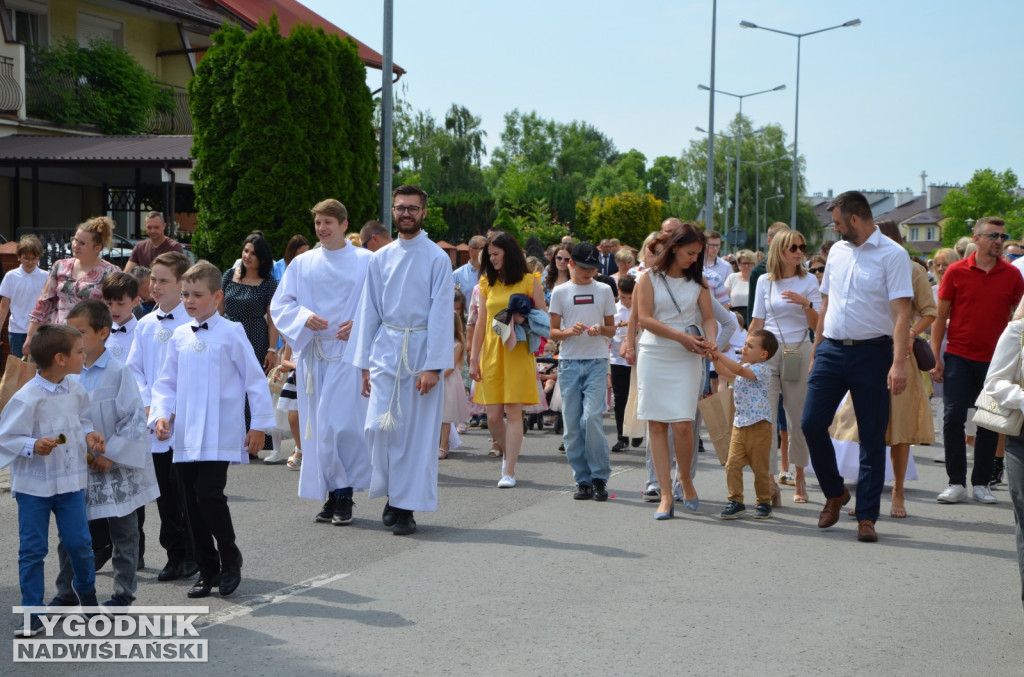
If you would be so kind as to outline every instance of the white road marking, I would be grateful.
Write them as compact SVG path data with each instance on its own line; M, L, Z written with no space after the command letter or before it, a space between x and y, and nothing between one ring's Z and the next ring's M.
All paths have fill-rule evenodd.
M251 613L266 606L284 601L289 598L312 589L318 588L349 576L349 573L326 573L280 589L270 594L261 596L211 615L207 618L194 624L195 628L208 628L220 624L226 623Z

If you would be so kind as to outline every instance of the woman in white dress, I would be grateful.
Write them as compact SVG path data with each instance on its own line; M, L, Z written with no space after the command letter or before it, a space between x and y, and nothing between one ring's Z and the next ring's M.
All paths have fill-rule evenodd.
M688 471L692 462L693 445L684 443L693 439L693 421L704 376L703 356L706 345L714 345L717 332L709 291L702 278L705 236L691 224L685 223L670 232L661 234L648 252L648 272L637 281L634 300L640 326L644 331L637 344L638 400L637 417L648 422L652 462L661 487L671 487L668 430L672 428L685 507L695 512L700 502ZM662 492L656 519L668 519L674 515L673 495L667 490ZM649 252L660 250L652 260Z
M809 331L817 326L821 298L817 278L809 274L802 264L807 242L797 230L785 230L774 234L766 261L766 274L758 277L749 332L764 329L771 331L779 341L780 349L768 362L772 376L769 397L774 404L782 392L784 410L789 426L789 458L796 467L794 503L806 503L808 499L803 469L809 464L809 451L799 424L801 419L808 386L808 369L812 359L813 345ZM771 456L772 502L775 507L781 503L775 478L779 473L777 438L773 435ZM784 359L792 360L783 376L782 365Z

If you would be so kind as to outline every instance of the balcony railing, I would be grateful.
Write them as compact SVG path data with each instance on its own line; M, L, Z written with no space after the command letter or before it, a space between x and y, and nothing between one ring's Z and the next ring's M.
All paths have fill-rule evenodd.
M21 108L23 97L22 89L15 74L15 62L12 57L0 56L0 112L7 113L17 113Z
M167 85L171 89L174 102L173 110L168 113L154 111L148 122L148 133L155 134L189 135L193 133L193 128L189 108L189 101L187 92L184 88Z

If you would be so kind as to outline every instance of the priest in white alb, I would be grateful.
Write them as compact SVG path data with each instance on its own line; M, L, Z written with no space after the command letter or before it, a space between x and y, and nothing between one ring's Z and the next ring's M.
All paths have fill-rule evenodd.
M361 370L343 360L364 284L370 251L353 246L344 236L348 227L347 210L339 200L327 199L313 206L314 227L322 246L297 256L287 267L271 302L270 311L274 324L298 357L296 375L300 424L303 430L303 456L298 493L300 497L326 501L315 521L341 526L352 522L353 491L365 491L370 485L371 471L370 458L364 431L367 403L360 395Z
M443 410L442 371L454 367L453 308L455 298L450 257L429 239L422 227L428 197L419 187L405 185L394 190L393 212L400 238L377 251L370 260L366 282L353 330L353 344L344 359L362 370L362 394L370 399L365 431L373 465L369 497L389 496L382 520L397 535L409 535L416 529L413 511L437 511L438 444Z

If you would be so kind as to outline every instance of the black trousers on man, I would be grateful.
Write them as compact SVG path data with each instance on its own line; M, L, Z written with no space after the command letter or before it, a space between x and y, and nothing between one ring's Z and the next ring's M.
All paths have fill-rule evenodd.
M235 542L235 534L225 491L229 463L225 461L199 461L174 464L182 485L186 515L194 537L196 561L202 576L211 579L225 569L238 566L241 556Z

